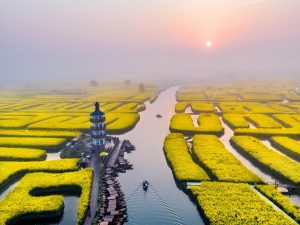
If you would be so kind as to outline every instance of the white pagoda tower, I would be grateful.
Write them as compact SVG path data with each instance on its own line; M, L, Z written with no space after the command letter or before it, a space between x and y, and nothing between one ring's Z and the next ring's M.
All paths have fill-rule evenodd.
M106 137L106 132L105 117L105 113L101 111L100 110L100 106L98 102L96 102L95 105L95 111L90 114L91 118L90 120L92 124L91 129L91 134L93 147L97 150L101 151L105 149Z

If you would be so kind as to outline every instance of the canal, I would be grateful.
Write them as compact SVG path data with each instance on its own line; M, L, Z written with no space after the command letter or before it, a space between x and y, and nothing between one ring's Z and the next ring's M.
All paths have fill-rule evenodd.
M120 138L128 139L135 145L137 150L125 156L135 168L119 175L118 179L121 183L122 189L126 196L127 201L128 219L127 225L143 224L152 225L156 224L173 225L179 224L190 225L199 225L204 224L195 205L184 192L179 189L176 184L171 170L168 166L162 149L165 137L169 132L169 125L170 119L173 115L176 102L175 96L178 87L172 87L161 93L154 103L146 102L146 111L140 113L141 118L139 122L133 130L125 134L120 136ZM141 183L145 178L150 182L150 186L147 192L142 191ZM163 118L157 118L156 114L160 114Z

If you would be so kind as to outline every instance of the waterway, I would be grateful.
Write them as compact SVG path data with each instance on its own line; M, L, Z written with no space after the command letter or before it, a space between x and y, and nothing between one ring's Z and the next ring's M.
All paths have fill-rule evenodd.
M130 170L123 174L120 174L118 179L121 183L122 189L127 199L128 219L127 225L134 225L138 224L153 225L159 224L170 225L184 224L185 225L199 225L204 224L195 205L184 192L177 187L172 172L167 163L162 149L163 145L164 139L169 132L169 123L174 111L176 101L175 96L177 87L172 87L161 93L158 98L153 104L146 102L146 111L140 113L140 121L132 131L120 136L122 138L130 140L136 147L137 150L125 156L134 166L134 170ZM141 183L146 178L150 183L150 187L146 193L141 187ZM157 118L156 114L160 114L163 118Z
M61 219L53 219L56 221L49 221L43 220L43 222L37 221L23 221L16 224L17 225L62 225L76 225L77 223L77 215L78 211L77 207L79 199L79 198L75 196L64 196L64 212Z
M59 221L59 222L47 224L48 225L76 225L77 223L78 206L79 198L76 196L64 196L64 212L62 217Z

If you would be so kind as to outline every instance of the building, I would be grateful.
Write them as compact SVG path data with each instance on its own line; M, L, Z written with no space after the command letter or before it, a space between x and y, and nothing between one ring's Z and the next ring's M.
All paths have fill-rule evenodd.
M90 120L92 124L91 129L91 134L93 147L97 150L101 150L100 151L105 149L106 137L106 132L105 117L105 113L101 111L100 110L100 106L98 102L96 102L95 105L95 111L90 114L91 118Z

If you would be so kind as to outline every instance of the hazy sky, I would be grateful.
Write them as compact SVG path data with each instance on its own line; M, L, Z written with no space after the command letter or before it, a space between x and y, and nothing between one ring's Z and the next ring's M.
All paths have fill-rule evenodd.
M300 0L294 0L152 0L146 1L136 0L0 0L0 75L2 82L13 81L55 81L61 79L79 79L106 76L149 76L160 77L177 75L186 76L204 75L209 71L231 71L300 70ZM204 45L207 41L211 41L212 45L209 49Z

